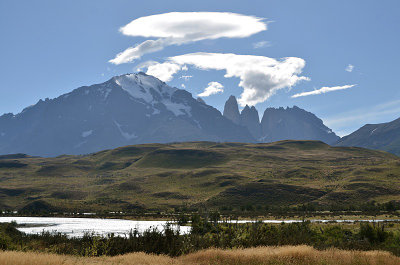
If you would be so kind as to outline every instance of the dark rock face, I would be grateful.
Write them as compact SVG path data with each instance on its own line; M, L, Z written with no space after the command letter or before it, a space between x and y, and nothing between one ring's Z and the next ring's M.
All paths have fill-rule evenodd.
M354 146L387 151L400 156L400 118L399 118L391 122L379 124L369 124L365 125L356 131L347 136L346 136L339 140L336 144L338 146Z
M244 109L242 111L240 117L240 124L248 129L251 134L255 139L258 139L262 136L260 122L258 112L254 106L250 108L247 104Z
M246 105L240 114L239 118L237 118L238 108L236 98L232 95L225 104L224 116L230 119L234 122L247 128L251 135L259 142L270 142L282 140L319 140L329 144L335 143L339 138L332 130L325 126L321 120L313 114L295 106L292 108L269 108L265 110L263 117L260 124L258 113L254 106L250 107Z
M334 143L340 139L333 131L324 125L322 120L317 117L313 114L295 106L292 108L267 108L264 113L261 123L262 133L262 137L259 139L263 142L271 142L281 140L319 140L329 144Z
M223 116L227 118L236 124L240 124L240 115L237 102L236 97L231 95L227 101L226 102L224 107Z
M20 114L6 114L0 117L0 154L19 153L44 156L54 156L64 154L84 154L127 145L143 143L160 143L190 141L212 141L253 142L254 138L242 127L223 117L218 110L204 103L193 98L189 92L171 87L154 77L142 73L117 76L101 84L81 87L54 99L40 100L37 104L24 109Z

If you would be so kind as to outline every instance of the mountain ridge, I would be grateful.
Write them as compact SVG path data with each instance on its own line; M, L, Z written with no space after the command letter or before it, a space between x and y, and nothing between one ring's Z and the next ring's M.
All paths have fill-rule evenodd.
M189 92L177 88L173 88L154 77L141 73L116 76L103 83L81 87L53 99L40 100L37 104L24 109L20 114L6 114L0 117L0 154L17 153L26 153L32 155L51 156L65 154L84 154L131 144L159 142L161 143L197 140L254 142L254 140L249 133L222 116L218 110L193 98Z
M115 76L102 83L80 87L53 99L40 100L35 104L14 115L10 113L0 116L0 154L21 153L43 156L55 156L65 154L85 154L132 144L195 141L236 142L270 142L289 139L298 140L320 140L330 144L339 138L313 114L297 107L282 109L266 109L261 122L257 109L253 106L246 106L240 113L235 95L230 97L225 104L223 113L206 103L200 98L195 99L188 91L170 86L155 77L140 72Z
M225 104L224 112L224 116L234 122L247 128L257 142L271 142L283 140L320 140L329 144L332 144L336 142L340 139L332 130L323 124L323 121L314 114L296 106L284 108L267 108L264 113L260 123L258 112L253 105L251 109L247 104L241 112L239 112L235 96L231 96Z
M374 149L383 150L400 156L400 118L399 118L389 122L377 124L367 124L363 126L354 132L344 137L338 141L335 145L338 146L354 146L367 148Z

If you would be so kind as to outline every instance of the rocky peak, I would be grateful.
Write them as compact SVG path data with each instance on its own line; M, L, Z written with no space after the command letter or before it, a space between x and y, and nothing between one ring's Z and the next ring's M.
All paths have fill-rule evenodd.
M234 122L236 124L240 124L240 115L236 98L235 96L231 95L227 101L226 102L224 107L223 116Z
M250 108L247 104L244 109L242 111L240 117L240 123L241 125L246 127L255 139L258 139L261 135L261 130L258 112L254 106Z
M279 107L281 108L267 108L264 113L261 123L262 136L261 141L268 142L291 139L289 140L320 140L330 144L335 143L339 138L333 131L322 123L324 122L312 113L304 110L296 106L291 108L287 107L288 108Z

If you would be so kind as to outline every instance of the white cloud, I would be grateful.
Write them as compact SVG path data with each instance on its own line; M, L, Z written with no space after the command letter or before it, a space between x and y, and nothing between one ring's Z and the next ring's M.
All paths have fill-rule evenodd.
M213 53L192 53L167 58L169 59L165 62L149 66L147 74L153 75L163 80L171 80L176 73L185 65L193 65L198 68L204 70L226 70L225 78L237 77L240 78L239 86L244 89L238 101L241 106L252 105L263 102L273 95L279 90L285 88L290 88L302 80L311 80L307 77L300 75L305 65L305 61L301 58L289 57L279 60L262 56ZM168 67L169 71L163 70Z
M208 87L205 88L203 92L197 95L197 96L202 97L207 97L214 94L221 93L225 90L223 90L224 86L223 85L217 82L210 82L209 84L208 82Z
M305 61L301 58L289 57L279 60L262 56L213 53L192 53L168 58L168 61L180 65L193 65L200 69L207 70L226 70L225 78L237 77L240 78L239 86L243 88L243 92L238 100L241 106L250 105L254 105L258 103L263 102L279 90L285 88L290 88L302 80L309 80L309 78L300 75L305 65Z
M259 42L253 43L253 48L257 49L266 47L270 47L272 46L271 42L267 41L261 41Z
M190 80L193 76L189 75L184 76L183 74L182 76L178 78L183 79L186 81ZM183 71L183 66L182 69Z
M345 71L350 72L352 72L354 68L354 65L350 64L345 68Z
M179 45L208 39L229 38L245 38L265 30L267 30L267 23L256 17L233 13L219 12L172 12L167 13L143 17L134 20L120 29L123 34L128 36L152 38L157 38L154 40L147 40L118 54L115 58L109 61L114 64L119 64L131 62L139 58L145 54L162 50L164 47L172 45Z
M323 87L317 90L306 92L296 94L291 97L293 98L301 97L305 96L322 94L334 91L347 89L350 88L354 87L356 85L346 85L342 86L328 87Z
M146 61L142 63L140 63L140 64L136 66L138 72L139 71L144 71L144 69L146 69L150 66L154 65L158 65L160 63L156 61L148 60L150 61Z
M165 82L172 80L174 74L181 70L183 66L174 63L168 62L163 62L165 63L161 63L151 64L147 66L147 70L146 74L154 76L161 80Z

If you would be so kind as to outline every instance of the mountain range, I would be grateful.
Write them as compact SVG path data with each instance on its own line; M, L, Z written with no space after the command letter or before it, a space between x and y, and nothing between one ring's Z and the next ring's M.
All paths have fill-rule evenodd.
M172 87L152 76L140 72L139 73L116 76L103 83L78 88L57 98L41 100L17 114L8 113L0 116L0 154L21 153L40 156L55 156L65 154L86 154L127 145L150 143L165 143L195 141L234 142L272 142L282 140L318 140L333 145L351 145L385 150L396 153L399 149L400 121L385 125L367 125L353 134L341 139L315 115L296 106L289 108L266 108L261 120L255 106L245 106L240 113L236 97L230 96L225 105L223 113L207 104L200 98L195 99L188 91ZM368 132L374 137L367 136Z
M293 140L319 140L329 144L335 144L340 138L331 129L324 125L322 120L317 117L313 114L295 106L291 108L287 107L288 108L267 108L260 123L258 112L254 106L250 107L246 105L243 110L239 113L238 105L235 97L231 96L225 104L223 115L235 123L243 126L247 128L257 142L271 142L290 139Z
M64 154L84 154L127 145L145 143L161 143L189 141L197 140L220 141L253 142L253 138L248 131L226 119L218 110L195 98L187 91L171 87L154 77L142 73L117 76L101 84L81 87L54 99L41 100L36 104L25 109L17 115L7 114L0 117L0 154L23 153L32 155L53 156Z
M378 124L369 124L365 125L356 131L347 136L344 137L335 145L340 146L353 146L362 147L366 148L373 149L383 150L400 156L400 118L399 118L391 122Z

